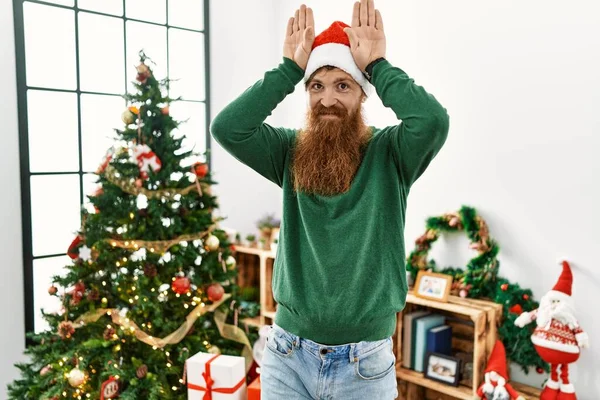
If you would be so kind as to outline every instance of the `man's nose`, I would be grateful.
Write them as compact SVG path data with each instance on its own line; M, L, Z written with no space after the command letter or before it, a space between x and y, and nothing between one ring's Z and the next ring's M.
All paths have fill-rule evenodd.
M321 100L321 104L325 107L331 107L337 104L337 100L332 92L328 91L326 91L323 96Z

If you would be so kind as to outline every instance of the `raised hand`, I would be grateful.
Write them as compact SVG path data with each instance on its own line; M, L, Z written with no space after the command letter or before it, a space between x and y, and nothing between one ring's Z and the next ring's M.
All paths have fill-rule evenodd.
M292 60L301 68L305 71L315 38L314 23L314 16L311 8L307 8L304 4L295 12L295 16L289 19L284 43L283 56Z
M381 57L385 57L386 49L386 41L382 18L380 12L374 8L374 0L361 0L355 3L353 13L351 28L345 28L344 31L349 37L351 47L351 51L355 62L361 71L365 71L366 67L373 61Z

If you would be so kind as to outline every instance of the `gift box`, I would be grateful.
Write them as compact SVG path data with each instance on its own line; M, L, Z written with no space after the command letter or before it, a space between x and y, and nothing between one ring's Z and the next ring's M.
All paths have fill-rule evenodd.
M248 387L248 400L260 400L260 376L258 376Z
M200 352L186 360L188 397L189 400L247 400L247 392L245 370L245 358L226 355L204 353Z

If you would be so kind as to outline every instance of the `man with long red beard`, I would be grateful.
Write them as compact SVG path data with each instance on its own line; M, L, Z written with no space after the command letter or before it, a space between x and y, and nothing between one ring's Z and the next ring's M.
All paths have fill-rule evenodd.
M382 18L372 0L362 0L354 4L352 26L337 21L315 38L313 11L303 5L289 21L285 39L283 61L223 110L212 123L211 132L216 141L235 157L283 189L283 214L273 278L273 293L278 305L261 364L262 399L392 399L398 396L391 337L396 327L396 313L405 307L407 289L403 230L407 197L411 186L424 171L446 141L449 124L448 114L438 101L405 73L385 59L386 43ZM302 79L310 102L305 128L299 131L271 126L263 122ZM401 123L381 129L366 126L361 113L362 105L374 87L384 105L394 111Z

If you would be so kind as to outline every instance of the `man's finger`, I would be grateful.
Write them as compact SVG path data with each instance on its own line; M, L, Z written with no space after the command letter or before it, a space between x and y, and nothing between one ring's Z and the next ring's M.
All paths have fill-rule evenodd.
M349 39L351 50L353 52L355 51L358 46L358 39L356 35L356 34L352 28L345 28L344 31L347 35Z
M314 22L314 18L313 11L309 6L306 11L306 25L307 27L311 26L314 28L315 23Z
M303 41L303 46L306 52L309 53L311 52L313 43L314 43L315 37L314 29L312 26L308 26L305 30L304 32Z
M375 15L374 0L368 0L368 25L372 27L375 26Z
M383 22L381 14L379 10L375 10L376 19L375 28L382 31L384 30Z
M290 17L287 26L286 33L286 37L292 36L293 32L294 17Z
M359 3L358 1L354 3L353 11L352 22L351 26L354 27L360 27L360 1Z
M361 0L360 7L360 26L368 26L368 9L367 0Z
M303 3L300 8L299 15L299 29L302 30L306 28L306 7Z
M294 33L298 31L299 29L299 10L296 10L294 17L293 31Z

